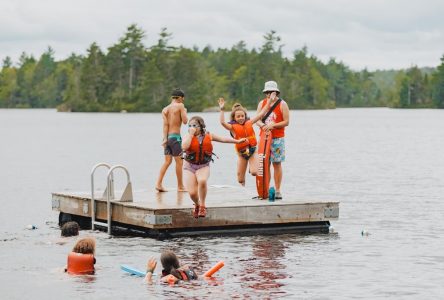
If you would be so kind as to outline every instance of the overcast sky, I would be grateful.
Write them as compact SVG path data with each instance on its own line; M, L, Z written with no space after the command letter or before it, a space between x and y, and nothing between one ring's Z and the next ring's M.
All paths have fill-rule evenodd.
M284 0L280 1L246 0L109 0L0 0L0 59L10 56L15 63L23 51L38 57L50 45L55 51L56 59L64 59L71 53L84 54L89 45L95 41L104 49L117 42L130 24L135 23L146 31L145 45L149 46L157 42L159 31L165 26L173 35L170 45L197 46L201 49L209 44L215 49L219 47L229 48L241 40L245 41L248 48L259 48L263 42L263 35L273 29L282 39L284 55L291 57L294 51L306 45L310 53L325 61L333 57L354 69L373 69L407 68L413 65L437 67L444 52L444 0L407 1L403 0Z

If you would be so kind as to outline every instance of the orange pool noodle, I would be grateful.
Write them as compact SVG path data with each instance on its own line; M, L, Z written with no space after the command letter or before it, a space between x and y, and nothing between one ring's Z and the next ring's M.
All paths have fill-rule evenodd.
M210 277L220 269L224 266L224 262L222 261L220 261L204 274L204 277Z

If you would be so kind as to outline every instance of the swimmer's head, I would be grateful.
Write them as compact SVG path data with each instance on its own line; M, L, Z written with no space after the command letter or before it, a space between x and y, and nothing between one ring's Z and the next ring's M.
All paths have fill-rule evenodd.
M66 237L75 236L79 235L79 231L80 227L78 223L74 221L69 221L71 222L66 222L61 228L61 236Z
M160 258L162 266L165 272L169 273L167 274L171 273L171 271L175 269L179 269L180 266L179 261L177 257L174 252L169 250L164 250L166 251L163 251Z
M72 252L86 254L94 254L95 252L95 240L94 238L86 237L88 238L83 238L77 241L77 242L72 250Z

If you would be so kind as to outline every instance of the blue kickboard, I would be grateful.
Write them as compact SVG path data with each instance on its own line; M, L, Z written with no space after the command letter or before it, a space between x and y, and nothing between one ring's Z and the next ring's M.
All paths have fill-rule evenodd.
M131 267L127 265L122 265L120 266L121 270L122 270L131 274L139 277L145 277L146 273L146 272L141 271Z

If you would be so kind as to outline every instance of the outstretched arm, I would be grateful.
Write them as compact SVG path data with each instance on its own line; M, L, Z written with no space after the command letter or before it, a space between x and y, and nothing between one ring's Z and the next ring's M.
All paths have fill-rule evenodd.
M231 131L232 129L232 125L225 122L224 113L224 107L225 103L224 98L222 98L222 97L218 99L218 103L220 108L220 124L226 129Z
M216 135L211 133L211 137L213 141L224 143L228 143L239 144L244 142L247 141L247 138L238 139L234 139L230 137L224 137Z
M270 104L274 99L276 96L276 92L273 92L270 97L270 99L265 106L261 109L260 110L261 102L260 105L258 107L258 112L255 116L250 119L253 124L260 120L263 116L267 113L271 106Z

